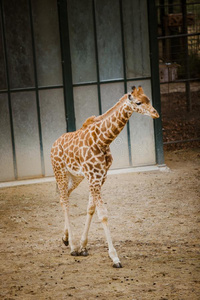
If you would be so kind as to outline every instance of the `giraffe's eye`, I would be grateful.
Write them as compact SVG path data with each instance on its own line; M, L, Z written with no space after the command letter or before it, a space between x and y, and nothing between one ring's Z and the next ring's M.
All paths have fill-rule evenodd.
M141 105L143 103L139 102L136 102L137 105Z
M131 94L128 94L128 97L130 101L134 99L133 98Z

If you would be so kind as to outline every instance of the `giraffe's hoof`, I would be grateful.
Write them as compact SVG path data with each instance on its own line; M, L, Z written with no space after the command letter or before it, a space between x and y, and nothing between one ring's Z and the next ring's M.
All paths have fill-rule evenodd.
M122 268L122 266L120 262L118 263L113 264L113 267L116 268Z
M73 251L69 254L71 254L71 256L79 256L79 255L78 251Z
M88 249L86 249L82 250L79 254L81 256L88 256L89 254L87 250Z
M62 237L62 240L65 246L68 246L69 245L68 240L66 242Z

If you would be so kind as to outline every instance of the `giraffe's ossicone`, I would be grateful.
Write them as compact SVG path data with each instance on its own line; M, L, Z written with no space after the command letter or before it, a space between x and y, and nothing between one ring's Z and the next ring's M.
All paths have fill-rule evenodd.
M101 197L101 188L106 178L107 172L112 163L112 157L109 146L113 140L117 137L124 127L134 111L157 119L160 116L151 104L149 99L144 93L142 87L139 86L138 89L132 87L132 92L124 95L112 108L102 115L97 117L93 116L87 119L79 130L64 134L55 141L51 150L51 158L53 169L60 194L60 201L64 211L65 221L63 241L65 245L69 244L71 251L71 255L81 255L88 256L87 246L89 229L93 215L96 208L99 219L102 223L108 243L109 251L109 255L113 262L113 266L118 268L122 267L116 251L113 245L108 225L108 213ZM71 193L85 177L89 185L89 198L86 221L80 243L78 248L74 243L73 235L70 222L69 207L69 197Z

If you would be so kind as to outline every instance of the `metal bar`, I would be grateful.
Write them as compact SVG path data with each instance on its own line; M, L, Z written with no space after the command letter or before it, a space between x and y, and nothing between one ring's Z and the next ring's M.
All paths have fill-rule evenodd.
M171 3L173 4L168 4L164 5L166 4L162 5L158 5L155 7L159 8L173 6L173 7L177 6L181 6L183 4L179 3L180 4ZM187 3L187 6L190 5L200 4L200 2L195 2L191 3Z
M42 86L38 87L38 90L43 90L52 89L63 88L63 85L57 85L53 86Z
M0 94L8 93L8 90L2 90L1 92L0 90Z
M124 92L127 93L127 86L126 69L126 63L125 50L124 33L123 19L123 15L122 0L119 0L120 16L121 33L122 47L122 51L123 65L123 69L124 81L123 79L124 85ZM128 145L129 161L129 165L131 166L133 165L132 158L131 142L130 133L130 124L128 120L127 125L127 129Z
M8 64L7 45L6 40L5 25L5 21L3 11L3 1L0 1L1 16L2 24L2 31L4 48L5 58L6 77L7 81L7 85L8 89L7 88L8 100L9 114L11 133L12 152L13 154L13 160L14 176L16 180L18 177L17 167L16 152L15 145L14 128L12 112L12 106L10 88L10 84L9 71Z
M126 61L125 50L124 33L123 19L123 15L122 0L119 0L120 13L120 17L121 33L122 49L123 68L123 73L124 79L120 80L124 82L124 92L127 93L127 86L126 69Z
M28 1L29 7L30 23L31 31L32 45L33 57L34 75L35 85L36 103L37 109L38 125L39 137L40 147L41 163L42 175L45 176L44 154L43 150L42 131L41 123L40 106L39 99L38 82L37 71L36 60L35 41L34 33L33 20L32 9L32 5L31 0Z
M151 76L146 76L142 77L138 77L130 78L125 79L128 81L132 81L145 80L150 80L151 78Z
M160 25L161 23L162 36L165 36L165 28L163 20L163 18L165 14L165 8L161 5L164 5L164 0L159 0L161 6L160 13ZM164 53L165 45L165 41L161 44L163 46L161 46L162 48L162 53Z
M23 88L19 88L11 89L11 92L15 92L28 91L33 91L37 89L38 90L54 89L57 88L63 88L63 85L57 85L53 86L41 86L33 87Z
M31 91L35 91L35 89L36 91L36 87L30 87L32 88L27 87L29 88L20 88L10 89L10 92L14 92L17 93L15 92ZM59 88L63 88L63 85L58 85L56 86L46 86L38 87L37 89L40 90L54 89ZM0 94L2 93L6 93L9 91L7 90L0 90Z
M165 36L161 36L157 37L158 40L165 39L170 39L177 38L186 37L195 36L199 36L200 34L200 33L194 33L188 34L184 33L184 34L173 35Z
M187 79L190 78L189 58L188 47L188 40L187 35L184 39L184 47L185 49L184 54L186 63L185 67L186 73L186 77ZM182 6L183 24L183 33L186 34L187 34L187 13L186 0L182 0ZM190 112L191 112L192 105L191 102L190 83L190 82L188 81L185 82L186 91L187 107L187 111Z
M171 141L162 143L165 145L171 144L182 143L192 142L196 141L200 141L200 138L195 138L195 139L181 140Z
M75 117L74 103L72 81L71 57L70 50L69 31L68 22L67 1L68 0L58 0L58 7L59 23L60 31L61 49L62 59L63 81L64 90L65 108L66 120L67 126L67 130L68 132L76 130Z
M124 79L113 79L111 80L105 80L98 82L101 84L99 85L111 83L124 82ZM144 80L148 80L152 78L149 76L144 76L146 77L142 77L126 78L126 80L127 82L132 81ZM73 87L83 86L90 85L95 85L99 83L96 81L94 82L87 82L77 83L73 84Z
M158 54L157 31L157 18L156 11L155 0L153 1L147 1L148 9L148 19L149 31L150 53L151 73L152 81L151 79L153 107L154 106L160 114L160 118L154 120L155 144L156 152L156 160L158 164L162 164L164 163L163 140L162 129L161 106L160 95L159 72L158 59L159 55Z
M98 98L99 112L100 116L102 113L101 96L100 83L100 79L99 64L98 49L97 36L96 19L95 1L96 0L93 0L92 4L93 14L93 18L94 34L95 50L96 63L97 77L97 84Z
M173 4L173 0L168 0L169 3L168 8L168 12L169 14L173 13L173 8L174 8Z
M189 78L187 79L183 79L171 81L165 82L160 82L160 84L166 84L173 83L177 83L189 81L199 81L200 79L200 78Z
M97 85L98 82L96 81L91 81L93 82L89 81L88 82L76 83L73 84L73 87L85 86L90 85Z

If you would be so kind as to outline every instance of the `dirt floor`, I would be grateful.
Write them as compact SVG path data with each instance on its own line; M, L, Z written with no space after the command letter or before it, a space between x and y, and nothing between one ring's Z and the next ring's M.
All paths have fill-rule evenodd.
M160 299L196 300L200 299L200 168L200 149L166 152L166 164L170 168L170 172L162 172L134 173L109 176L103 188L103 195L110 214L110 226L114 243L123 266L123 269L114 269L108 255L103 230L95 213L89 236L89 257L72 257L69 253L69 248L64 246L61 240L63 225L63 217L55 187L55 182L6 188L0 189L1 221L1 284L0 299L54 299L99 299L104 300L126 299L137 300L150 299L155 300ZM87 182L83 181L79 187L71 194L71 214L77 244L81 235L85 218L88 195Z

